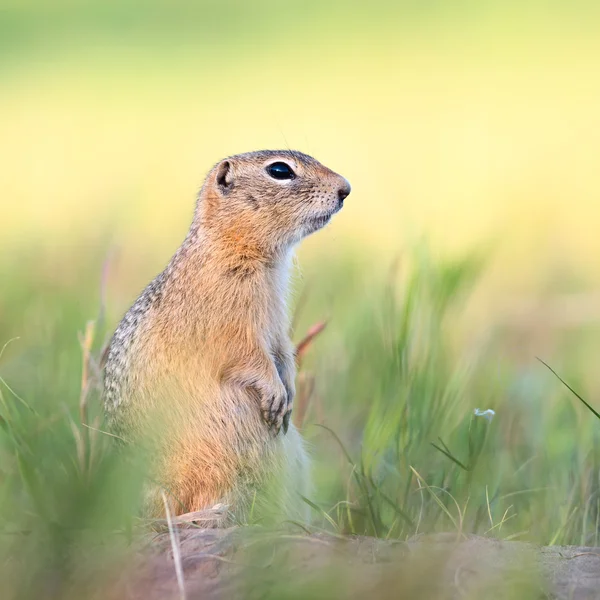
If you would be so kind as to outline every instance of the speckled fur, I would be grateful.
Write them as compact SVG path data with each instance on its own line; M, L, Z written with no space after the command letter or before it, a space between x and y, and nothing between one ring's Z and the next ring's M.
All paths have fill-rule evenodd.
M128 438L150 439L157 478L177 501L172 505L177 514L204 509L221 502L229 505L233 518L244 521L263 490L277 488L276 500L269 496L270 507L288 516L299 516L299 495L308 493L308 461L301 435L289 421L294 394L295 364L286 304L290 266L294 246L307 235L324 226L341 205L340 191L351 191L346 180L307 155L293 151L259 151L226 158L211 170L199 194L190 232L163 272L150 283L121 321L110 343L105 367L104 402L109 424ZM265 167L277 161L287 162L297 175L293 180L277 181L268 176ZM148 512L157 516L163 512L157 491L149 495Z

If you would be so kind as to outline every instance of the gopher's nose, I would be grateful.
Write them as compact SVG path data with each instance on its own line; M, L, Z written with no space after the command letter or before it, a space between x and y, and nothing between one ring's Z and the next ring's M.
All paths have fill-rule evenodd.
M348 181L344 179L342 184L338 189L338 197L340 204L344 201L351 191L351 187Z

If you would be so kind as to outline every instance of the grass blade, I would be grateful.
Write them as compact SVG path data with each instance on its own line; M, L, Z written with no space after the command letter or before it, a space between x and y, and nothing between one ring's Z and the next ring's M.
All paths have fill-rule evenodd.
M469 471L469 467L468 469L461 461L456 458L451 454L437 445L433 442L430 442L432 446L451 460L461 468L466 471Z
M538 358L538 362L539 361L550 370L561 383L573 394L600 420L600 414L589 404L583 399L581 395L577 393L574 389L559 376L555 370L542 360L543 359Z

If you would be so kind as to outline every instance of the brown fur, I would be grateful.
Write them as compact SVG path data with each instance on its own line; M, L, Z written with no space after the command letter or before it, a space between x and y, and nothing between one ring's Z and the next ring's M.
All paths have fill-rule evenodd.
M284 514L292 513L298 493L307 494L307 459L301 436L289 421L294 393L295 366L286 303L288 276L293 248L302 238L325 225L351 189L347 181L307 155L290 151L261 151L236 156L223 160L210 171L199 194L194 219L187 237L163 273L149 285L118 326L109 349L105 371L105 408L113 426L128 434L149 436L156 459L156 475L175 500L175 513L204 509L225 502L237 519L246 519L257 494L277 483L276 508ZM280 181L270 176L265 168L278 161L288 164L296 175L294 179ZM163 511L155 493L148 509L157 516Z

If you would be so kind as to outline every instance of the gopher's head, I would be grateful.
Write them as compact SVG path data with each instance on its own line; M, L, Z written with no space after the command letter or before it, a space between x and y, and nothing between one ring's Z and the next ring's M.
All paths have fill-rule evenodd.
M340 210L351 189L347 180L308 155L295 151L278 151L266 150L237 155L222 160L211 170L199 195L195 221L207 230L232 240L239 240L242 246L246 245L269 252L283 250L326 225L334 214Z

